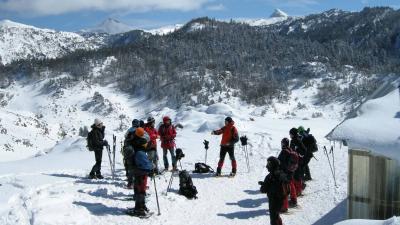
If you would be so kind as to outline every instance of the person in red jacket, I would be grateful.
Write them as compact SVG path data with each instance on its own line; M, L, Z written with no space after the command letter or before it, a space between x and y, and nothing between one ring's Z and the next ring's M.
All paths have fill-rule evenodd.
M222 134L220 154L220 160L219 160L217 169L216 176L220 176L226 154L228 153L231 161L232 166L232 170L230 176L232 176L236 175L237 169L237 163L235 159L234 152L234 145L239 139L238 132L231 117L226 117L225 122L225 126L218 130L212 131L212 135L220 135Z
M177 171L175 152L175 142L176 132L175 127L171 124L171 120L170 117L166 116L164 117L163 118L163 124L159 127L158 132L160 136L161 144L161 146L163 150L163 159L165 170L169 170L169 164L167 156L168 151L170 152L172 161L173 171Z
M149 160L153 163L155 170L156 174L157 173L159 172L158 165L158 160L159 160L157 152L157 138L159 137L157 129L155 127L155 119L152 117L148 117L147 122L144 127L144 129L147 133L149 136L150 140L148 144L148 154Z

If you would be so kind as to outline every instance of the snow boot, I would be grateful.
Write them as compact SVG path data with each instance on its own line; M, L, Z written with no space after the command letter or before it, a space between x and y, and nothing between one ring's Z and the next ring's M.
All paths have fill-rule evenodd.
M88 177L90 179L96 179L96 175L92 173L90 173Z
M104 178L101 174L97 174L96 177L98 179L103 179Z
M221 168L217 168L217 172L215 174L216 178L217 177L221 176Z

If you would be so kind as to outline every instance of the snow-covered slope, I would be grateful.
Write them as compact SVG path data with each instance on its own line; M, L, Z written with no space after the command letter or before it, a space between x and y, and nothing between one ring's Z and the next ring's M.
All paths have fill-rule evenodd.
M174 32L175 31L179 29L184 25L182 24L177 24L173 25L169 25L158 28L148 30L144 30L154 35L163 35Z
M130 224L134 223L151 224L268 224L267 210L268 206L266 196L259 193L258 181L263 179L266 174L265 165L267 157L278 154L281 139L288 136L288 129L301 125L311 128L312 133L317 137L320 148L330 143L322 138L340 119L338 115L341 107L333 104L323 108L311 105L317 87L316 82L308 87L293 89L290 99L285 102L276 100L271 108L257 107L246 104L234 97L226 98L228 93L217 93L209 98L222 101L210 106L199 105L195 107L183 106L178 109L172 109L138 98L133 98L116 91L113 86L102 87L82 82L68 82L69 76L63 75L56 78L38 81L32 84L15 83L7 89L2 89L1 126L8 131L0 134L1 160L9 162L0 162L0 224L8 225L29 224ZM182 124L184 128L178 130L177 145L184 150L186 155L182 162L182 168L189 170L194 170L194 163L204 161L205 152L202 143L204 139L210 140L207 163L214 167L218 160L220 136L210 136L210 131L222 126L224 118L228 115L233 116L240 133L249 137L250 170L247 171L245 155L238 144L235 148L239 167L238 174L234 179L212 177L208 175L193 175L193 180L199 192L199 199L190 201L177 194L178 178L174 179L171 193L165 193L170 173L156 179L162 214L145 221L123 215L126 207L133 207L134 203L126 200L133 192L124 188L124 173L121 155L117 155L117 180L111 180L107 155L103 155L103 173L107 179L94 181L85 178L94 162L93 153L86 150L84 138L77 136L79 128L90 125L95 117L101 117L106 126L106 139L111 140L112 133L117 135L117 154L120 147L120 141L132 118L145 118L150 115L154 116L159 123L163 115L170 115L174 121ZM291 210L291 214L283 215L284 224L331 224L340 220L345 213L344 206L347 185L346 176L347 152L338 150L335 155L336 159L338 187L334 186L327 161L321 149L316 155L318 161L314 160L310 164L314 180L309 182L304 197L299 199L300 208ZM153 180L149 186L148 206L152 211L156 210L154 187ZM13 139L27 139L33 146L26 146L22 143L15 143ZM223 173L230 172L230 163L227 157ZM107 61L93 72L94 77L98 69L106 69ZM318 117L312 118L315 112L325 112ZM7 143L13 151L4 151ZM332 215L331 210L340 212Z
M97 48L103 44L102 39L92 38L85 38L78 34L69 32L64 32L47 29L42 29L6 20L2 20L0 23L0 64L8 64L15 60L33 58L55 58L78 49L93 49Z
M108 18L95 27L82 30L79 32L94 33L100 33L115 34L127 32L134 29L132 26L125 24L117 20L112 18Z

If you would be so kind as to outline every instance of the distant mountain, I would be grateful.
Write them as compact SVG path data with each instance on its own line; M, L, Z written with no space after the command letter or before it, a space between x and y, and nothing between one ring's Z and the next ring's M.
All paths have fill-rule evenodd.
M278 18L282 17L287 18L288 16L288 14L279 9L275 9L275 11L271 14L270 18Z
M102 40L97 38L86 38L76 33L57 31L49 29L42 29L8 20L0 20L0 64L6 65L16 60L36 58L56 58L79 49L86 49L84 50L96 49L103 45Z
M235 19L235 21L245 23L250 25L251 26L265 26L273 24L287 20L289 18L288 14L279 9L275 9L275 11L271 14L270 18L251 19Z
M135 29L131 26L123 23L117 20L112 18L108 18L95 27L82 30L79 32L90 33L98 33L115 34L127 32Z

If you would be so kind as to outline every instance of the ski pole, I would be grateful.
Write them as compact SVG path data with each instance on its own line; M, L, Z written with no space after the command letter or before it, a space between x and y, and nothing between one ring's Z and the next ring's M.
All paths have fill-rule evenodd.
M117 136L113 135L113 180L115 177L115 160L116 144L116 137Z
M107 145L107 151L109 159L111 172L112 178L113 179L114 179L113 172L112 163L111 156L111 152L110 145Z
M171 175L168 186L167 185L167 190L166 195L167 195L171 188L173 179L174 172L172 172Z
M336 182L336 181L332 167L329 157L328 152L325 146L324 147L324 152L327 157L328 161L331 171L334 181L335 187L337 187Z
M247 162L248 174L250 171L250 167L249 163L250 165L249 159L249 155L247 145L245 146L245 150L247 157L246 155Z
M330 152L332 155L333 167L334 177L336 177L335 165L335 161L334 152L333 146L331 146L331 148Z
M161 215L160 210L159 202L157 189L156 184L155 178L153 176L154 186L156 197L156 199L158 211L158 215Z

